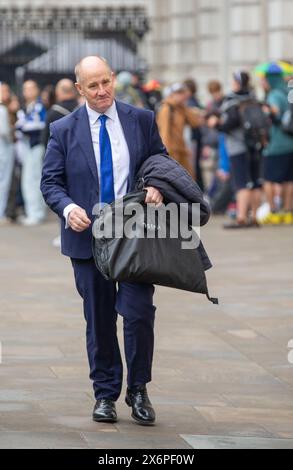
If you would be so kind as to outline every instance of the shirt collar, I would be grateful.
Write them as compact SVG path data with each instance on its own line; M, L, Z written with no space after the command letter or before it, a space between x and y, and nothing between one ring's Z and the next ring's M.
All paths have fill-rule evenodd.
M88 103L86 101L86 107L89 118L90 124L93 125L95 124L101 115L101 114L89 107ZM117 112L115 100L114 100L112 104L104 114L109 118L114 121L116 121L115 120L117 116Z

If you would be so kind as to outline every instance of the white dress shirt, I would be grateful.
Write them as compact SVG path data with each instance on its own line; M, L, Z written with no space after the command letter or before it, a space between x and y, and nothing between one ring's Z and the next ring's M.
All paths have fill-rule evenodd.
M111 144L113 165L114 187L115 199L122 197L127 193L127 185L129 173L130 158L129 151L117 110L115 100L110 108L104 113L108 118L106 122L106 126L109 136ZM101 157L100 152L99 137L101 122L98 118L102 115L89 107L88 103L86 103L86 107L89 119L92 140L97 167L99 180L99 187L101 187L100 174L100 161ZM79 206L75 204L71 204L64 208L63 214L66 221L66 228L68 228L68 216L72 209Z

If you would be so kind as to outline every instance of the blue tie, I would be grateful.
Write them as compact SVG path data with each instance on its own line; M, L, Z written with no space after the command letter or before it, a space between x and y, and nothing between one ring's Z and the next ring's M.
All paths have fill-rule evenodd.
M110 138L106 126L106 121L108 117L105 115L101 115L99 118L101 123L99 136L100 154L100 193L101 197L100 202L109 204L114 201L115 197L114 188L113 163L112 158L112 152Z

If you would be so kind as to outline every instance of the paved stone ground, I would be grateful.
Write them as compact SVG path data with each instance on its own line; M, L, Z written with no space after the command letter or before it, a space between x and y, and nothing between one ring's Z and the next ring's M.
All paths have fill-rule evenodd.
M84 323L80 298L75 291L70 263L49 244L59 229L55 221L34 229L14 227L0 228L0 336L3 358L0 370L0 448L166 448L170 449L211 448L293 448L293 366L288 363L288 341L293 338L293 257L292 228L275 228L227 233L221 229L222 219L214 219L203 232L204 242L216 267L208 275L211 294L220 296L221 306L213 306L202 296L161 288L157 289L156 349L154 358L153 381L148 390L157 413L157 426L150 428L143 428L134 423L122 395L117 406L120 419L116 425L98 424L91 421L91 414L94 403L88 375L84 336ZM122 343L120 318L119 332Z

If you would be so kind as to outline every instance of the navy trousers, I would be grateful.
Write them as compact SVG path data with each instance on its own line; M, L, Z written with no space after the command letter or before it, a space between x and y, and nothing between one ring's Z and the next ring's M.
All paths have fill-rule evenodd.
M155 308L153 301L154 287L151 285L135 283L118 283L118 290L115 282L105 280L96 267L93 259L85 260L71 259L74 271L76 286L79 293L83 300L84 312L86 323L86 330L87 350L90 369L90 378L93 382L95 399L106 398L116 401L119 397L121 392L123 375L123 368L117 336L117 329L116 325L118 312L123 318L124 344L125 355L128 372L127 377L127 383L130 388L150 382L154 347L154 332Z

